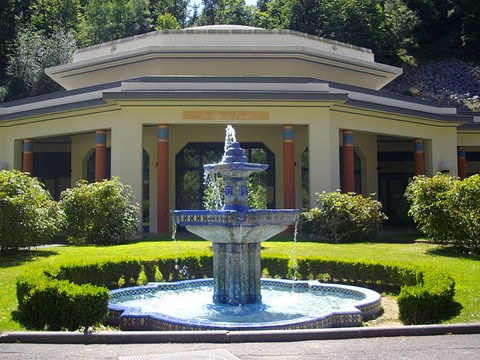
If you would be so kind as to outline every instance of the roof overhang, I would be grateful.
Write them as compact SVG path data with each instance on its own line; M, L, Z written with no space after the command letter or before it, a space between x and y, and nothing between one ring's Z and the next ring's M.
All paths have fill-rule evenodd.
M72 63L46 69L46 73L67 90L141 77L158 75L169 76L181 75L206 76L302 76L337 82L373 89L380 89L402 73L402 69L384 64L376 63L370 50L300 33L284 30L242 29L241 30L183 30L156 32L112 42L80 50L75 56Z

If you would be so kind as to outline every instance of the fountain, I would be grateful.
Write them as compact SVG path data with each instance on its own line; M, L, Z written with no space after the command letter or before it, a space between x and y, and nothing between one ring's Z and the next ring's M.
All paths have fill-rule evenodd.
M225 153L220 163L203 165L206 174L220 174L224 183L224 204L221 210L177 210L172 212L172 224L186 227L188 231L212 242L213 246L213 279L188 280L171 283L150 283L145 286L112 290L109 307L110 315L109 322L120 324L122 329L131 330L157 329L164 330L220 329L238 330L259 329L311 328L360 325L363 319L376 314L381 310L380 295L368 289L320 283L316 281L261 280L261 262L260 251L262 242L282 232L297 222L300 210L296 209L250 209L247 203L248 197L247 178L253 172L264 171L268 165L247 162L240 145L236 140L233 128L229 125L226 132ZM197 304L201 307L198 312L190 312ZM268 298L262 299L262 292L268 293ZM185 303L179 306L183 295ZM213 285L213 300L210 292ZM195 302L190 301L195 295ZM169 297L169 302L163 303Z

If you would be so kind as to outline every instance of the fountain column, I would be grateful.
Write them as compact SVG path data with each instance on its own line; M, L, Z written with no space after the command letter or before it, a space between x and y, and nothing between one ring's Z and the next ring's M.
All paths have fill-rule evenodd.
M240 305L259 302L261 300L260 285L261 271L260 248L260 243L213 243L214 257L213 267L214 277L214 292L213 301L216 303L221 303L233 305Z

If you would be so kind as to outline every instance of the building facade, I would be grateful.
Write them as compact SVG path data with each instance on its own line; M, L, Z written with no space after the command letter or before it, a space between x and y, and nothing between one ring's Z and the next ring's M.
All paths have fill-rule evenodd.
M165 234L170 232L170 210L201 207L203 190L202 164L221 160L226 124L232 124L238 139L251 161L269 163L269 168L264 177L267 207L306 208L316 206L316 193L338 189L370 195L374 192L392 221L397 219L405 187L413 176L421 174L432 176L441 171L464 177L480 171L480 117L469 114L460 114L453 108L381 91L384 86L401 74L401 69L375 62L371 50L286 30L272 30L235 26L209 26L182 30L154 32L78 50L71 63L47 69L47 74L66 89L62 92L0 104L0 169L21 169L40 179L55 197L81 179L96 181L115 176L132 187L137 201L142 204L142 219L147 231Z

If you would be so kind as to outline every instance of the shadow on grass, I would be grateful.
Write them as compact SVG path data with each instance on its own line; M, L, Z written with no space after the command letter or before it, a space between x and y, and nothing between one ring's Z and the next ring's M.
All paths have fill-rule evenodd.
M42 328L34 325L31 321L27 320L23 313L21 312L18 309L11 312L11 316L12 320L13 320L19 324L26 330L34 331L35 330L45 330L45 328Z
M0 252L0 268L6 268L18 266L23 264L34 260L40 257L47 257L52 256L57 254L57 252L52 250L31 250L23 249L25 250L20 250L12 251L14 250Z
M428 255L437 256L448 257L462 259L473 260L480 261L480 255L476 255L468 253L459 249L452 248L448 247L440 247L436 248L428 249L427 252Z
M450 320L460 315L461 311L462 311L463 307L459 302L453 301L450 305L443 315L438 319L440 323Z

